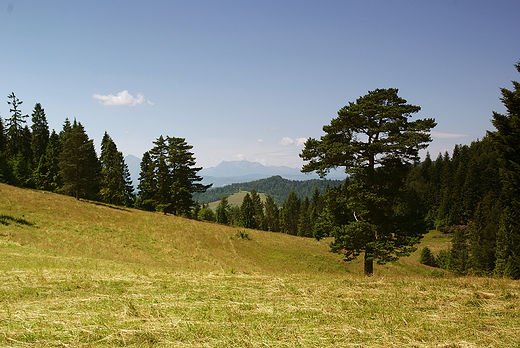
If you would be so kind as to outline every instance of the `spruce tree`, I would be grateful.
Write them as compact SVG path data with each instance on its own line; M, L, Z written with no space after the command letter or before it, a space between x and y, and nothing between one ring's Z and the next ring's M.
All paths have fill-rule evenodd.
M228 223L228 216L229 206L228 202L227 197L223 194L219 203L219 204L216 209L216 222L222 224L227 225Z
M117 150L117 146L110 136L105 131L101 144L101 154L100 158L101 166L101 185L100 194L104 202L117 205L131 206L133 203L133 188L130 181L131 181L129 172L125 162L123 154Z
M61 142L59 135L53 130L49 138L45 152L40 158L38 165L33 174L36 189L49 191L53 192L57 192L61 186L61 182L59 174L60 169L59 162L60 164Z
M496 266L495 272L499 275L520 279L520 181L520 82L512 81L515 90L501 89L502 95L501 99L508 112L504 115L493 111L493 123L497 131L488 133L494 144L498 154L500 169L500 177L502 184L501 204L503 208L497 233ZM520 61L515 67L520 73Z
M305 237L312 237L313 235L310 216L310 202L307 196L306 196L302 203L300 207L300 211L298 225L298 236Z
M251 189L251 199L253 203L255 224L257 229L266 230L267 230L267 226L265 224L263 208L263 203L262 203L260 195L257 193L255 189Z
M141 172L139 188L139 195L136 205L146 209L150 208L167 213L172 213L176 215L191 216L194 203L193 198L193 193L204 192L212 185L204 185L199 183L203 179L196 173L203 168L194 167L196 162L191 150L193 146L187 144L184 138L167 137L165 138L161 135L157 140L153 142L155 146L147 153L146 163L144 154L141 166Z
M240 209L240 226L253 229L257 228L255 217L255 210L253 202L249 193L246 193L243 199Z
M268 231L275 232L280 232L279 215L279 210L274 200L270 194L266 195L265 208L265 218Z
M155 166L149 152L144 152L140 165L140 172L137 198L135 204L136 208L149 211L154 210L157 203L156 199L155 199L157 187L157 180L155 174Z
M12 183L12 175L10 166L8 161L7 152L7 136L6 138L4 123L2 118L0 115L0 182L5 183Z
M46 150L50 135L49 129L44 109L42 108L40 103L37 103L34 108L32 115L32 127L31 125L32 132L31 147L34 161L33 166L37 167L39 163L41 158Z
M7 149L8 157L12 158L22 151L22 143L23 130L26 123L26 118L28 118L28 115L22 115L21 111L19 108L23 102L18 99L13 92L7 97L11 100L7 102L10 106L11 117L6 120L7 144Z
M60 190L65 194L73 196L77 199L84 198L95 200L98 198L100 173L101 167L95 151L93 140L89 139L82 125L74 120L73 125L69 128L69 123L66 121L62 135L62 150L60 154L60 169L59 174L64 183Z
M283 204L281 210L282 232L292 235L298 235L298 228L300 213L301 200L297 196L294 190L291 191L287 197L287 199Z

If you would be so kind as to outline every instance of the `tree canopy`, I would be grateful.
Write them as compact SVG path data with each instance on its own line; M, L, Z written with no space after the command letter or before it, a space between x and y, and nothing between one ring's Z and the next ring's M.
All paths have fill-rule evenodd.
M344 167L346 173L351 176L352 183L347 187L345 207L351 214L351 220L346 224L334 227L335 240L331 245L333 251L345 253L346 260L351 260L364 251L365 255L365 274L370 275L373 271L373 260L383 263L407 254L414 250L413 246L426 231L412 193L407 191L404 182L411 165L419 161L419 150L426 148L431 140L429 132L436 124L434 119L421 119L409 122L409 118L420 110L419 106L407 104L406 100L398 96L398 89L377 89L349 104L338 111L338 117L333 119L330 124L323 127L325 134L318 140L311 138L307 140L299 157L309 162L303 166L302 172L316 171L322 178L333 168Z

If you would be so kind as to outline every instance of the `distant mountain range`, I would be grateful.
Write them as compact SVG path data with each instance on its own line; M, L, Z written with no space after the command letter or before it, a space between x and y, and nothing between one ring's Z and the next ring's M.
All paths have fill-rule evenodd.
M203 177L202 184L208 184L213 183L213 187L220 187L236 183L243 183L271 177L277 175L289 180L297 180L301 181L320 178L316 173L303 173L297 168L293 168L285 166L265 166L258 162L251 162L243 160L241 161L224 161L215 167L205 168L198 172L199 176ZM140 170L140 159L132 155L125 156L125 161L128 167L135 187L137 187ZM326 177L329 179L336 179L343 180L346 175L340 171L335 172L331 170L331 174Z

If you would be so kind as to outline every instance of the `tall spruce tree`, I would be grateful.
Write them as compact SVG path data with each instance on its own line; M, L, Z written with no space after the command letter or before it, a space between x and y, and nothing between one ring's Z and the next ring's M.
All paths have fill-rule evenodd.
M6 120L7 144L8 157L12 158L22 151L22 144L23 130L26 123L26 118L28 118L28 115L22 115L21 111L19 108L23 101L20 101L13 92L8 97L10 100L7 102L10 106L11 117Z
M33 166L36 168L38 165L42 156L46 152L47 144L49 140L50 134L45 112L40 103L37 103L34 108L32 115L32 127L31 125L32 133L31 146L33 158Z
M251 189L251 200L252 200L255 213L254 215L255 223L257 229L266 230L267 230L267 227L265 223L264 214L263 209L264 211L264 206L261 200L260 196L255 189Z
M105 131L101 144L101 154L100 158L101 164L101 185L100 194L104 202L116 205L124 205L128 206L132 204L133 200L133 190L131 183L127 183L130 179L128 169L124 160L123 154L117 150L117 146L110 136Z
M504 115L494 111L492 122L497 131L488 133L494 144L498 154L500 169L500 177L502 184L501 204L503 208L499 224L497 235L496 264L495 272L499 275L520 279L520 162L520 82L512 81L515 90L501 89L502 95L501 99L508 112ZM520 73L520 61L515 66Z
M298 235L298 226L299 222L301 201L296 194L294 190L291 190L286 200L283 204L280 212L283 232L292 235Z
M140 172L137 197L135 204L136 208L149 211L154 210L157 203L155 199L155 196L157 188L157 181L155 175L155 168L154 163L150 155L150 152L146 151L143 155L140 165Z
M171 194L171 201L174 215L178 215L189 216L191 208L194 204L192 197L193 193L202 193L212 186L211 184L207 185L201 184L202 178L196 174L203 168L201 167L195 167L196 160L192 151L193 146L188 144L184 138L172 137L167 137L168 147L168 157L167 162L172 179Z
M60 154L60 169L59 174L63 182L61 189L63 193L73 196L77 199L84 198L95 200L98 198L101 167L95 151L93 140L89 139L82 125L75 120L71 126L67 119L62 134L62 150Z
M5 183L12 183L12 178L11 169L8 162L7 153L7 136L6 138L4 123L2 118L0 115L0 182Z
M254 204L249 193L246 193L243 199L240 209L240 226L253 229L257 228L255 217L255 211Z
M300 157L309 162L301 168L303 172L317 171L323 178L332 168L345 167L346 172L351 174L354 182L348 186L348 206L353 215L350 223L336 227L336 236L342 236L332 242L332 251L343 252L347 261L364 252L365 262L365 275L373 274L373 260L384 263L410 253L423 234L427 232L417 207L408 200L415 194L406 189L404 181L411 165L419 160L419 150L426 148L431 139L428 133L436 124L434 119L407 120L420 110L419 106L407 104L405 99L398 97L398 90L391 88L372 91L341 109L336 118L323 128L326 134L319 140L308 138Z
M270 194L267 194L265 202L265 218L268 231L276 232L280 232L279 214L279 210L276 203Z
M216 222L218 223L227 225L228 224L228 220L229 204L227 198L225 194L223 194L219 203L219 204L216 209Z
M204 192L212 185L204 185L199 183L203 179L196 173L203 168L194 167L196 162L191 150L193 146L187 144L184 138L167 137L165 138L161 135L157 140L153 142L155 146L147 153L146 163L144 154L141 169L138 199L136 205L145 209L150 208L167 213L172 213L176 215L191 216L191 209L195 203L192 198L193 193L198 192Z
M59 167L61 148L61 140L57 133L53 130L50 136L44 153L40 158L38 165L35 170L33 175L36 189L57 192L61 185L61 181L59 175L60 167Z

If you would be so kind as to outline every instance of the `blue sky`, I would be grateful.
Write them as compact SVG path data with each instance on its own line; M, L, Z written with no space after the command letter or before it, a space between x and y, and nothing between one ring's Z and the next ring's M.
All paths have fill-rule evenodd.
M142 155L160 135L182 137L193 146L198 166L212 167L224 160L244 159L270 165L300 167L303 163L299 157L304 139L323 135L322 126L329 123L341 107L376 88L399 88L399 95L422 109L415 118L433 117L438 121L429 150L434 159L439 152L452 151L455 144L469 144L491 130L492 111L505 112L500 99L500 87L513 88L510 81L520 79L513 65L520 60L520 4L519 0L477 1L452 0L424 1L148 1L56 1L0 0L0 101L0 115L4 120L10 116L7 95L13 92L23 101L22 112L30 115L36 102L42 103L50 126L59 132L66 117L81 122L98 149L104 130L108 132L124 154Z

